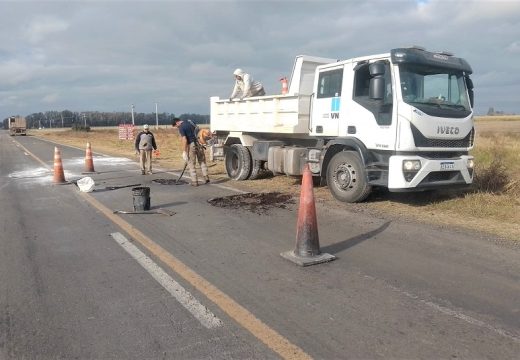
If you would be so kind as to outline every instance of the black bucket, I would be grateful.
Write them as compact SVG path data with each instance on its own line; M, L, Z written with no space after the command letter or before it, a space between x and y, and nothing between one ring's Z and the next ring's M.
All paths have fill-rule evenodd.
M148 187L134 187L136 188L132 188L133 198L133 203L134 211L141 211L150 210L150 188Z

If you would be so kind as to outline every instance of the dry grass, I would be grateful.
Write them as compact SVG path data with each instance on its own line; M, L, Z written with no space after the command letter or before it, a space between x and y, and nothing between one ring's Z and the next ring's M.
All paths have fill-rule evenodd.
M315 188L315 199L327 206L345 210L366 212L392 218L409 219L425 222L465 228L495 235L518 242L520 237L520 116L514 118L498 119L494 117L477 120L476 126L477 130L476 146L472 153L476 157L475 187L473 191L463 194L448 191L436 193L411 193L399 194L384 192L376 192L363 204L345 204L335 201L326 187ZM73 145L83 148L88 140L94 151L136 159L134 152L133 141L119 140L117 130L107 129L100 130L94 128L90 133L67 131L31 131L31 133L65 144ZM161 156L156 161L157 166L170 170L180 171L183 166L177 130L170 128L154 130ZM299 196L300 179L296 177L278 176L263 179L232 182L233 186L241 190L257 192L274 190ZM210 176L215 180L228 181L222 161L209 164Z

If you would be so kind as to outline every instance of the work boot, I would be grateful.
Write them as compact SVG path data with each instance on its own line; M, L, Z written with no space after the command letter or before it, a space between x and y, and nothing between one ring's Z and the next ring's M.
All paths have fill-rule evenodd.
M210 181L209 176L206 176L205 180L205 184L208 184Z
M145 175L145 171L141 171L141 174L144 175Z
M192 181L191 184L191 186L197 187L198 186L198 182L196 181Z

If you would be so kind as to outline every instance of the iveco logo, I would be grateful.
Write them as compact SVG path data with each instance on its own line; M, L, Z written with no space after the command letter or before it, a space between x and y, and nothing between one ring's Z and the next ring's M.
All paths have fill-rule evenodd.
M438 126L437 130L437 134L446 134L455 135L459 134L460 130L459 127L442 126Z
M443 55L439 54L434 54L433 57L437 59L444 60L448 60L448 56Z

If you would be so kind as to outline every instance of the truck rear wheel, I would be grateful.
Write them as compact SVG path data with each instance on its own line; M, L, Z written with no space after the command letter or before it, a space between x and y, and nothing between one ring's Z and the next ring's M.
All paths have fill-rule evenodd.
M365 171L360 159L359 155L351 151L341 151L333 156L327 168L327 184L333 196L340 201L351 203L363 201L369 194L371 190L371 186L367 182Z
M249 150L241 144L234 144L230 146L225 155L225 163L226 171L229 177L234 180L244 180L248 178L251 172L252 162L251 156Z

